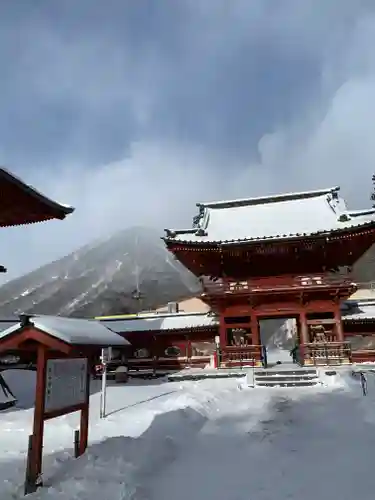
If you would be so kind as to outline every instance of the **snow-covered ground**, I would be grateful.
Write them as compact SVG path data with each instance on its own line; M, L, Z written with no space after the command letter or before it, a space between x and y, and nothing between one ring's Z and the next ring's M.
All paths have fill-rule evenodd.
M375 479L372 466L375 447L375 376L369 375L369 392L367 397L362 397L359 382L343 372L340 376L324 378L325 385L317 388L295 389L252 389L245 386L245 379L223 379L169 383L157 381L110 387L108 391L108 415L106 419L99 420L99 393L92 394L89 445L88 453L76 460L72 458L74 429L78 428L78 414L70 415L46 422L43 471L45 486L29 498L67 500L221 500L351 499L373 500L375 493ZM31 431L32 415L30 392L34 376L26 383L24 373L22 383L18 372L5 374L23 407L0 413L0 462L1 500L22 498L27 438Z

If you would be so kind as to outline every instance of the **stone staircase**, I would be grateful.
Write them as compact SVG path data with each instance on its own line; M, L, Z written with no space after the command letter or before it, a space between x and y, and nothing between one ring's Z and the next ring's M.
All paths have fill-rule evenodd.
M320 382L318 373L316 367L309 367L307 368L294 365L286 367L281 365L267 369L255 369L253 373L249 372L247 378L249 386L260 387L302 387L315 386Z

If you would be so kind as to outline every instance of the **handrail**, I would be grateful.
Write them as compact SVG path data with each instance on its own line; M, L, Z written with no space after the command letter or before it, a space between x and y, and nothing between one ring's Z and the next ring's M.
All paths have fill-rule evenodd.
M219 363L240 363L240 367L242 367L244 362L248 363L251 362L254 364L254 360L261 359L262 347L261 345L252 345L248 346L226 346L221 348L219 354Z
M304 352L304 359L312 359L314 364L318 364L319 362L324 361L328 365L332 360L337 360L341 363L343 361L347 359L351 361L352 356L352 352L350 343L346 342L323 342L319 343L311 343L305 344L301 346Z
M220 279L215 281L204 277L201 280L204 293L213 294L240 292L254 292L266 290L280 290L294 288L298 289L315 288L323 288L329 286L337 286L356 287L352 280L346 277L341 278L330 276L309 275L305 276L298 276L290 277L280 276L269 278L254 278L246 280L241 280L237 281ZM374 287L375 290L375 282Z

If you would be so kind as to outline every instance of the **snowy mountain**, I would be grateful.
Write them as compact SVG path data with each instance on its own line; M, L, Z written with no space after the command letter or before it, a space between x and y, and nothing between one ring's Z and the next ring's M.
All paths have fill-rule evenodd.
M273 319L261 320L260 325L262 342L268 349L283 349L290 350L294 345L297 333L297 327L296 320L292 318L286 320L276 318L278 319Z
M196 278L179 263L166 249L158 232L148 228L133 227L119 232L109 238L84 246L66 257L46 265L26 275L11 281L0 287L0 317L9 316L23 312L81 317L88 317L131 312L154 307L179 299L196 295L199 289L199 284Z

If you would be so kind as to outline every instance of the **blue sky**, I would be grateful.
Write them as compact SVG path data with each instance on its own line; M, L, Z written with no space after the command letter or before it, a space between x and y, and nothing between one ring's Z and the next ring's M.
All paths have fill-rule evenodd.
M104 3L87 0L7 0L0 5L0 163L50 195L77 208L68 220L2 231L0 261L9 268L7 279L61 256L96 237L137 223L161 227L190 225L196 201L247 196L339 185L353 208L367 206L375 157L373 122L375 114L375 3L368 0L201 0L108 0Z

